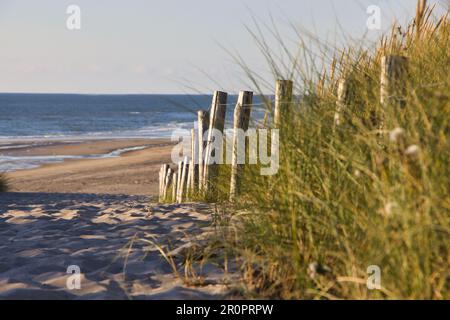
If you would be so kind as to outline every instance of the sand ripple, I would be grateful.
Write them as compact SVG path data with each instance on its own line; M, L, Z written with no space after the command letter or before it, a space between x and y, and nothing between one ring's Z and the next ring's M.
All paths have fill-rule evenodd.
M218 284L199 287L187 287L181 280L176 278L171 268L152 243L163 245L170 243L172 248L183 248L191 246L192 238L210 231L210 209L205 205L152 205L147 197L138 196L77 194L31 193L0 193L0 299L200 299L217 298L224 293L224 286ZM66 285L68 277L67 268L72 265L78 265L81 271L81 289L69 290ZM220 277L217 269L210 273L215 278ZM139 239L150 240L145 242Z

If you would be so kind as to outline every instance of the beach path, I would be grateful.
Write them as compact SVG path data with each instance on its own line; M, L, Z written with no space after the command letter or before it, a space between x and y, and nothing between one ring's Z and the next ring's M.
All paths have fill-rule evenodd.
M191 244L206 238L212 232L211 221L211 208L204 204L163 205L150 203L149 197L143 196L86 194L77 193L4 193L0 195L0 299L211 299L220 297L227 290L221 282L224 276L219 267L208 266L205 270L209 279L200 286L187 286L184 281L175 275L171 266L161 255L160 249L166 252L176 248L188 248ZM178 269L183 270L182 259L173 254ZM80 271L79 278L68 272L69 267L69 272ZM80 282L80 288L76 289L78 278Z

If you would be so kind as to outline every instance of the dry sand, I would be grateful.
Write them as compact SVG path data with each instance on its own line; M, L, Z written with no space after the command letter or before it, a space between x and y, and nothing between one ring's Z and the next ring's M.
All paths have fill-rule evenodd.
M140 146L149 146L143 150L128 152L117 158L69 160L60 163L44 165L38 168L13 172L7 174L13 191L22 192L36 192L91 193L114 194L145 195L157 195L158 189L158 173L161 164L170 162L170 152L173 145L169 140L159 139L151 140L135 139L111 140L85 141L79 143L54 142L50 145L40 145L30 148L9 150L8 155L26 155L30 156L55 155L80 155L105 154L118 149Z
M7 174L14 192L0 194L0 299L206 299L219 298L227 291L222 270L209 264L196 271L206 285L189 287L175 275L171 266L162 256L158 248L162 248L167 252L176 248L187 248L211 237L211 207L199 204L167 205L152 204L158 189L158 173L161 163L169 162L171 146L167 140L116 140L110 141L90 141L79 143L56 142L48 146L39 145L27 149L10 151L18 154L39 155L58 154L102 154L124 147L148 145L147 149L128 153L116 158L85 160L71 160L60 163L45 165L39 168L14 172ZM81 273L81 289L69 290L66 285L71 274L67 274L67 268L72 265L80 266ZM183 250L174 250L173 255L176 267L183 275Z
M205 286L187 287L181 279L176 277L170 265L160 254L159 246L169 253L170 248L188 247L211 234L210 207L200 204L166 205L150 204L146 196L40 193L8 193L0 195L0 299L209 299L218 298L226 292L222 270L211 265L202 267ZM66 286L70 276L66 271L70 265L79 266L81 273L80 289L70 290ZM174 260L181 273L183 257L174 253Z

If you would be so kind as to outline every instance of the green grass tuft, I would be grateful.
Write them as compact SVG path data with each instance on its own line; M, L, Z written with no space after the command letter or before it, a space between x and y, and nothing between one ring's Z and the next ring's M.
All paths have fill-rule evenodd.
M400 32L397 28L374 50L357 50L352 48L335 52L327 61L328 71L316 66L309 49L302 47L304 58L293 54L292 69L275 74L275 78L288 75L296 83L296 95L303 98L292 105L280 128L281 140L280 172L272 178L259 176L258 168L249 166L244 171L243 192L233 212L237 212L230 227L229 246L243 262L244 284L249 297L293 298L420 299L449 299L450 169L450 80L448 73L450 62L450 24L446 16L436 21L429 17L430 10L419 7L415 24ZM406 84L405 108L390 104L384 111L380 104L380 60L384 54L399 54L409 57L409 69ZM349 78L352 97L342 115L342 124L334 128L337 82L342 77ZM371 264L381 268L381 290L368 290L366 282ZM217 199L226 199L228 175L224 174L218 189L224 193ZM273 70L284 70L286 64L276 66L275 59L269 59ZM257 77L245 68L256 88L260 88ZM378 120L384 118L384 127L380 134Z

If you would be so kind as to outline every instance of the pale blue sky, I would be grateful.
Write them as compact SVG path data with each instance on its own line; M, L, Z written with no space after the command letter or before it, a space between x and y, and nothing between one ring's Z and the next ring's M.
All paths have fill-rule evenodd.
M207 0L169 0L165 1L141 0L38 0L0 0L0 92L132 93L170 93L193 92L190 86L201 92L208 92L217 88L233 92L243 89L242 73L227 53L218 43L241 54L252 68L263 72L266 66L251 37L244 27L253 15L262 23L269 23L272 15L282 35L290 45L295 46L295 35L288 23L316 32L322 38L333 38L339 31L337 20L341 24L345 32L355 38L359 38L366 34L367 6L371 4L379 5L382 10L382 26L384 30L394 18L403 21L414 13L416 0L316 0L312 1L288 0L229 0L225 1ZM71 4L79 5L82 11L82 30L69 32L66 27L66 7ZM370 31L366 36L373 38L380 35L382 31ZM217 84L207 77L217 80Z

